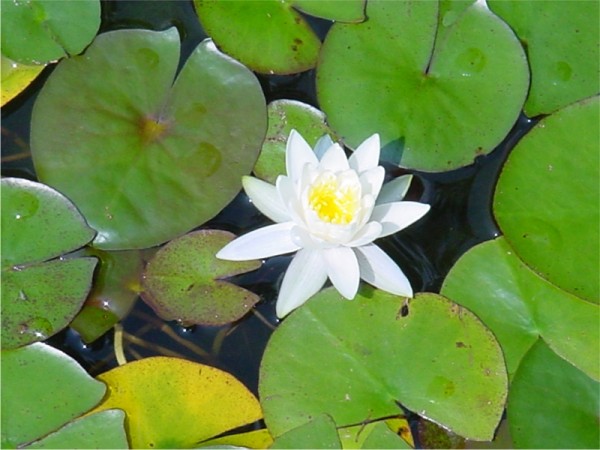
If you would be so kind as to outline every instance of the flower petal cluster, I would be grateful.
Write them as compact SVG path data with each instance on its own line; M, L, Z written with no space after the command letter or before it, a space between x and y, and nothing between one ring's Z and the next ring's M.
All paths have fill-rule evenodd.
M408 279L392 259L372 241L401 230L421 218L430 209L429 205L417 202L401 201L410 185L411 176L400 177L383 186L385 171L379 164L380 137L376 134L365 140L348 159L343 148L326 136L319 141L313 151L300 134L293 130L290 134L286 149L286 176L278 176L275 186L250 176L243 177L243 187L255 206L264 214L276 223L251 232L236 239L219 251L216 256L221 259L232 260L259 259L297 251L283 279L276 306L277 316L281 318L300 306L323 287L328 278L341 295L352 300L357 292L361 278L376 287L397 295L412 297L413 292Z

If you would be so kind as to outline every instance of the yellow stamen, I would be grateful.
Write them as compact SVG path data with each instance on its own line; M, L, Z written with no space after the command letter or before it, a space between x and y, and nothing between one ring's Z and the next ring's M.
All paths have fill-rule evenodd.
M357 187L350 185L341 186L336 177L332 174L328 174L320 177L315 184L312 185L308 193L308 201L312 210L316 212L320 219L329 223L345 225L351 222L354 218L360 204L358 196Z

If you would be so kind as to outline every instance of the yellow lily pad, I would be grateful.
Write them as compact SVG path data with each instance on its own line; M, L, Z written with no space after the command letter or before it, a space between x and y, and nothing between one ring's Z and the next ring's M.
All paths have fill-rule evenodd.
M166 357L152 357L126 364L99 375L97 379L108 384L108 394L103 401L93 412L116 408L126 411L129 440L132 448L195 448L222 434L262 419L262 411L257 399L245 386L230 374L212 367L176 358ZM224 439L219 440L224 445L234 443L238 446L250 446L254 441L251 436L249 443L241 442L238 435L231 433L231 443Z
M15 97L31 84L35 78L39 75L46 65L27 65L18 63L1 54L1 87L0 91L1 95L1 102L0 106L3 106Z

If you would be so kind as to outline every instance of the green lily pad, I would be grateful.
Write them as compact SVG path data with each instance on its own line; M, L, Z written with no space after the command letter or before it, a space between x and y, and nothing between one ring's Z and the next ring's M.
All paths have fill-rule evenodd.
M250 172L259 152L266 128L265 100L256 77L244 66L219 52L210 40L203 41L192 53L174 81L180 54L180 39L175 27L162 32L142 30L121 30L100 34L83 56L62 60L49 78L34 105L31 136L32 155L39 178L69 196L81 210L92 227L99 231L93 245L103 249L126 249L152 247L184 233L215 216L241 190L241 176Z
M70 324L80 335L85 343L91 343L109 330L118 322L127 316L131 310L141 291L141 280L143 268L143 264L141 252L137 250L129 251L105 251L90 247L86 247L79 254L97 257L100 262L93 286L82 308Z
M488 10L484 2L477 2L462 10L451 8L438 20L438 3L433 1L376 1L367 3L367 21L359 24L334 24L324 41L317 71L317 91L321 108L326 114L331 128L353 148L375 132L380 133L384 157L407 168L438 172L453 169L472 163L477 156L489 153L506 135L516 121L525 99L529 82L527 61L521 45L508 26Z
M45 344L37 343L15 350L3 350L0 355L1 361L2 389L1 420L2 448L15 448L38 439L57 429L95 406L102 398L106 389L104 384L91 378L77 362L65 354Z
M237 0L230 1L194 0L194 4L202 26L222 51L232 56L253 70L263 73L276 74L287 74L300 72L313 68L316 64L321 42L299 12L295 11L289 2L274 0L253 1Z
M95 36L100 26L100 1L96 0L61 2L50 0L16 0L2 2L2 17L1 44L2 54L18 62L25 64L42 64L65 57L78 54L90 43Z
M598 93L599 89L600 53L599 3L594 1L544 1L542 14L539 3L530 1L507 1L489 0L488 4L492 10L510 24L526 48L532 76L530 90L524 108L526 114L531 117L550 113L567 105Z
M1 97L0 106L3 106L15 97L31 84L31 83L38 75L44 69L45 65L26 65L18 63L0 54L1 58L1 68L0 91Z
M405 419L387 419L389 420L376 421L343 428L338 430L343 449L410 449L415 448L398 435L407 433L412 443L412 437L407 423ZM396 432L392 431L392 424L398 424L402 427L401 431Z
M52 433L45 437L26 446L25 448L44 448L48 449L69 448L84 448L127 449L129 448L124 426L125 415L123 411L114 409L94 414L72 421L57 431Z
M436 294L420 294L407 306L402 303L407 299L366 287L351 301L346 301L332 288L322 291L293 313L276 329L267 345L260 369L259 391L267 425L274 436L278 436L320 414L329 414L339 427L396 415L401 412L399 404L468 438L485 440L491 439L502 414L506 395L507 379L501 350L493 336L472 313Z
M66 327L80 309L91 287L92 278L96 262L96 258L52 259L87 244L93 237L95 232L87 226L83 218L70 201L58 192L42 184L22 179L4 178L1 182L2 210L1 219L2 235L1 239L2 253L2 296L1 309L2 349L14 348L45 339Z
M320 415L307 423L288 431L275 439L270 449L296 449L303 448L307 449L311 448L316 449L342 449L335 422L328 415Z
M147 265L144 275L142 297L163 320L177 320L186 325L197 324L220 325L237 320L247 313L259 299L257 295L223 279L257 269L261 264L259 260L245 261L228 261L217 259L215 254L235 237L232 233L218 230L199 230L172 241L158 251Z
M362 22L365 18L365 8L366 0L345 0L341 2L338 0L321 0L317 1L311 0L292 0L290 3L298 9L310 15L340 22Z
M274 184L278 175L286 174L285 157L287 140L292 129L297 130L313 149L319 138L326 134L332 134L325 121L325 115L319 110L307 104L294 100L285 99L272 101L267 107L268 115L268 125L267 134L258 159L254 167L254 172L257 177Z
M123 365L102 374L98 378L109 386L108 394L94 411L119 408L126 412L128 420L128 434L132 448L195 448L212 438L240 427L254 423L263 417L258 401L246 387L231 375L216 368L176 358L162 357L151 357ZM235 434L231 433L229 437L235 439ZM236 445L245 445L236 440Z
M600 219L600 199L598 169L600 157L597 146L600 139L600 103L598 97L593 97L563 109L541 120L514 148L504 166L497 185L494 200L494 214L507 240L521 259L550 282L571 293L592 302L598 302L600 298L600 237L597 230Z
M540 339L526 355L512 382L507 409L510 428L516 448L597 448L600 441L600 436L598 424L600 407L600 385L553 353Z
M600 308L559 289L536 274L520 260L504 238L500 237L493 241L484 242L472 248L459 259L447 276L441 289L441 293L476 314L494 333L502 347L511 378L516 372L523 357L541 336L556 353L595 379L600 379L600 370L598 356L600 352L600 332L598 325L600 318Z

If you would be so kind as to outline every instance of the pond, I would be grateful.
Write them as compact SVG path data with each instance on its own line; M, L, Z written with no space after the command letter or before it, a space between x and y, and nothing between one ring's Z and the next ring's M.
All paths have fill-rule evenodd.
M2 447L91 448L189 448L221 446L299 448L573 448L597 446L599 400L599 212L598 3L542 2L547 15L539 19L539 2L285 1L186 1L38 2L13 3L3 8L2 81Z

